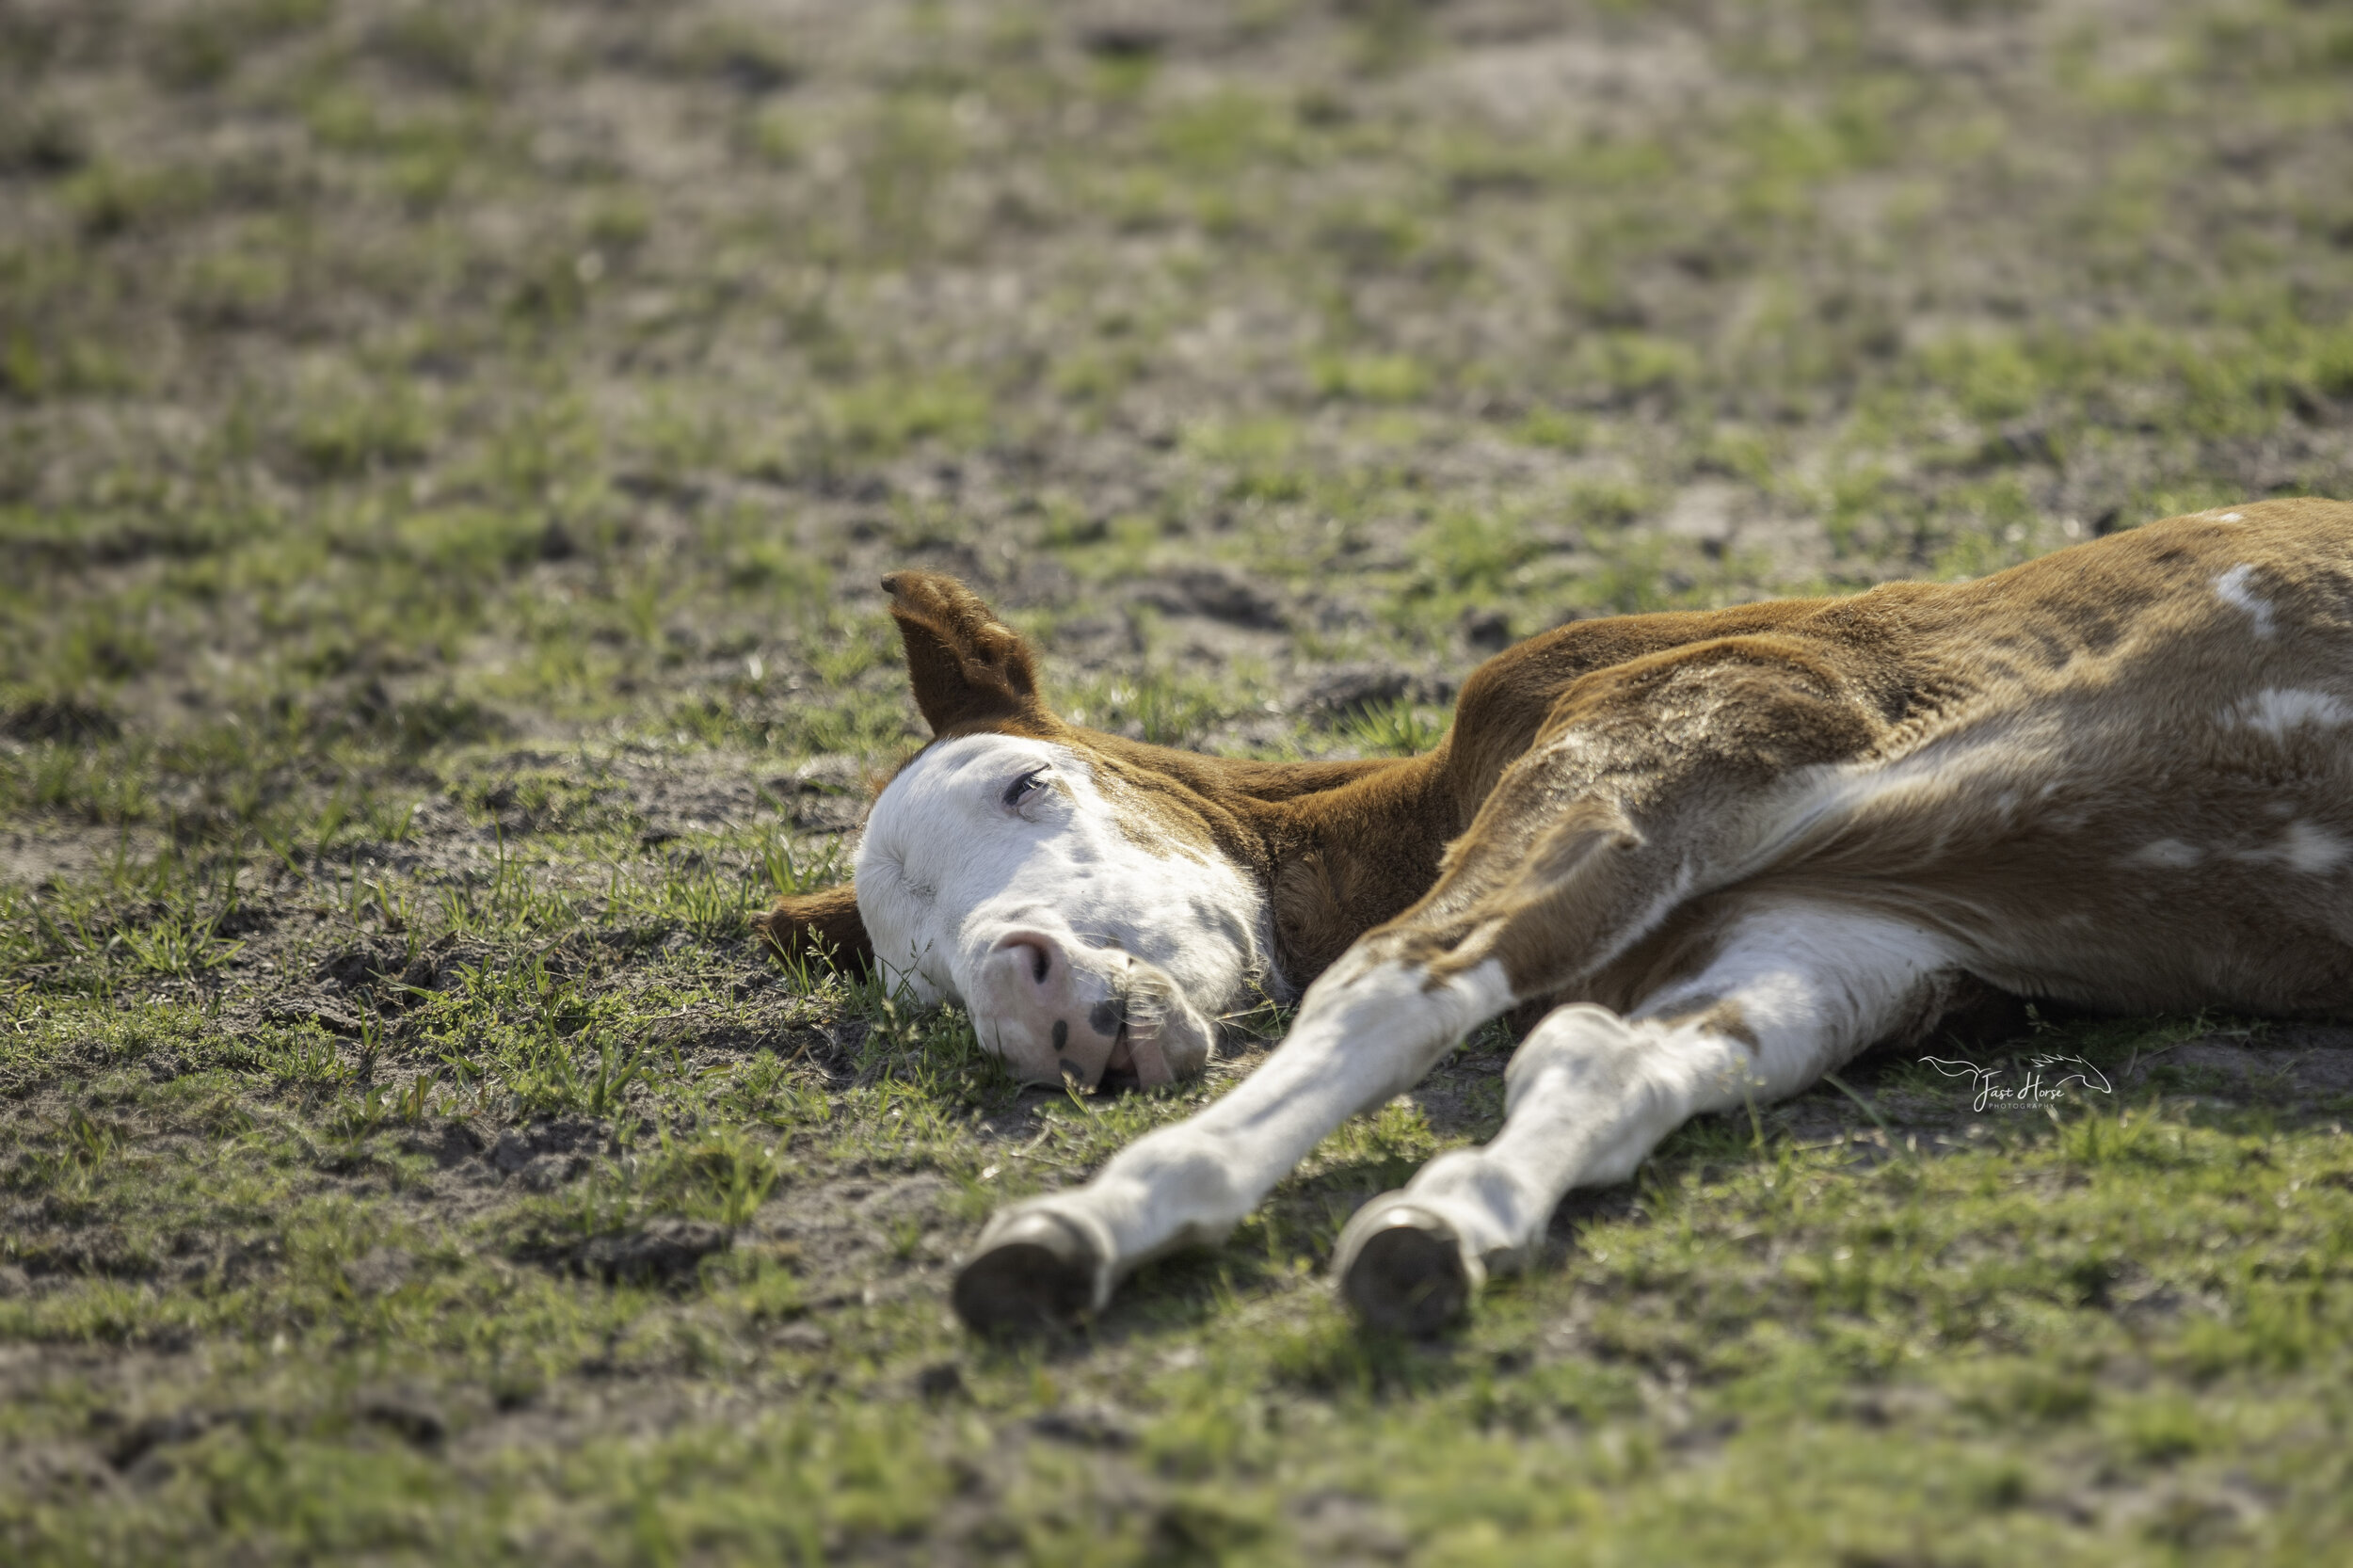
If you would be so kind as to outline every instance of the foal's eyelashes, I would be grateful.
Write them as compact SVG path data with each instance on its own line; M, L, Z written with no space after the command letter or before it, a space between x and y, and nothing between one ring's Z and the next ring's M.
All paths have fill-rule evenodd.
M1001 797L1001 802L1006 808L1017 809L1032 792L1043 787L1042 779L1048 769L1040 767L1029 771L1010 781Z

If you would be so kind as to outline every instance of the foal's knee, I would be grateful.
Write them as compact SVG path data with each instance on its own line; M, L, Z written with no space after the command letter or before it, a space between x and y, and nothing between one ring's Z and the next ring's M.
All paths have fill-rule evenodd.
M1575 1003L1555 1009L1526 1037L1505 1069L1505 1104L1507 1117L1544 1081L1558 1080L1566 1085L1615 1086L1625 1084L1633 1071L1639 1045L1634 1028L1611 1010L1592 1003Z

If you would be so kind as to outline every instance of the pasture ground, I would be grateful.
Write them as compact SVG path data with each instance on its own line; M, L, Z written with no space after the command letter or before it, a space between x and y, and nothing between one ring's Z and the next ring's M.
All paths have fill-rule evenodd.
M945 1314L951 1261L998 1201L1064 1181L1234 1081L1282 1020L1242 1018L1205 1087L1096 1100L1012 1088L952 1015L915 1016L842 976L777 972L746 936L770 896L833 879L865 779L918 740L874 579L894 564L959 571L1041 643L1059 704L1104 728L1273 756L1425 745L1478 658L1563 617L1968 573L2208 502L2353 487L2353 20L2294 0L1378 0L1067 4L11 0L0 20L0 1545L11 1562L1355 1561L1940 1564L2338 1561L2353 1528L2353 1032L2227 1019L2035 1020L1980 1061L2084 1053L2113 1089L1982 1112L1932 1069L1880 1059L1794 1104L1688 1128L1630 1185L1573 1199L1545 1262L1439 1342L1390 1343L1353 1330L1320 1277L1351 1205L1497 1123L1504 1040L1482 1033L1418 1092L1342 1130L1226 1244L1147 1270L1087 1332L1044 1347L975 1344Z

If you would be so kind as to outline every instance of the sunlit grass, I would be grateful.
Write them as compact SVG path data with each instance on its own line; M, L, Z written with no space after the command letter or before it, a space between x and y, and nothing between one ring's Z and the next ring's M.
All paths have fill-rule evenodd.
M2187 1018L2065 1026L2111 1072L2157 1057L2138 1090L2034 1123L1929 1113L1942 1080L1869 1064L1796 1107L1687 1127L1629 1186L1575 1201L1531 1276L1495 1284L1473 1326L1429 1346L1364 1336L1319 1279L1352 1207L1498 1120L1503 1039L1482 1033L1420 1094L1347 1125L1229 1239L1149 1264L1081 1336L1049 1348L979 1345L943 1317L949 1266L999 1203L1068 1182L1227 1087L1287 1019L1254 1013L1200 1085L1109 1098L1019 1088L955 1008L930 1011L820 960L771 963L750 927L772 898L840 882L861 792L922 739L876 579L910 564L966 575L1042 648L1050 699L1090 728L1272 757L1426 751L1444 730L1443 692L1499 641L1571 618L1991 571L2089 536L2258 493L2344 493L2353 344L2345 23L2327 6L2180 7L2135 35L1988 5L1545 14L1506 38L1460 7L846 8L822 26L762 11L240 0L216 6L48 7L0 22L0 1554L12 1561L528 1561L2334 1562L2346 1533L2347 1104L2158 1054L2253 1026ZM1315 683L1339 663L1408 697L1320 714ZM1176 575L1209 567L1248 590L1195 615Z

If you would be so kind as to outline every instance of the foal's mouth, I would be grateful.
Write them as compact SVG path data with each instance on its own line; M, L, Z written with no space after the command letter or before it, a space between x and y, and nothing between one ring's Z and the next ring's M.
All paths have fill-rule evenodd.
M1141 1090L1144 1086L1135 1060L1128 1021L1124 1016L1125 997L1120 1001L1123 1012L1114 1042L1096 1084L1098 1094L1121 1094Z

